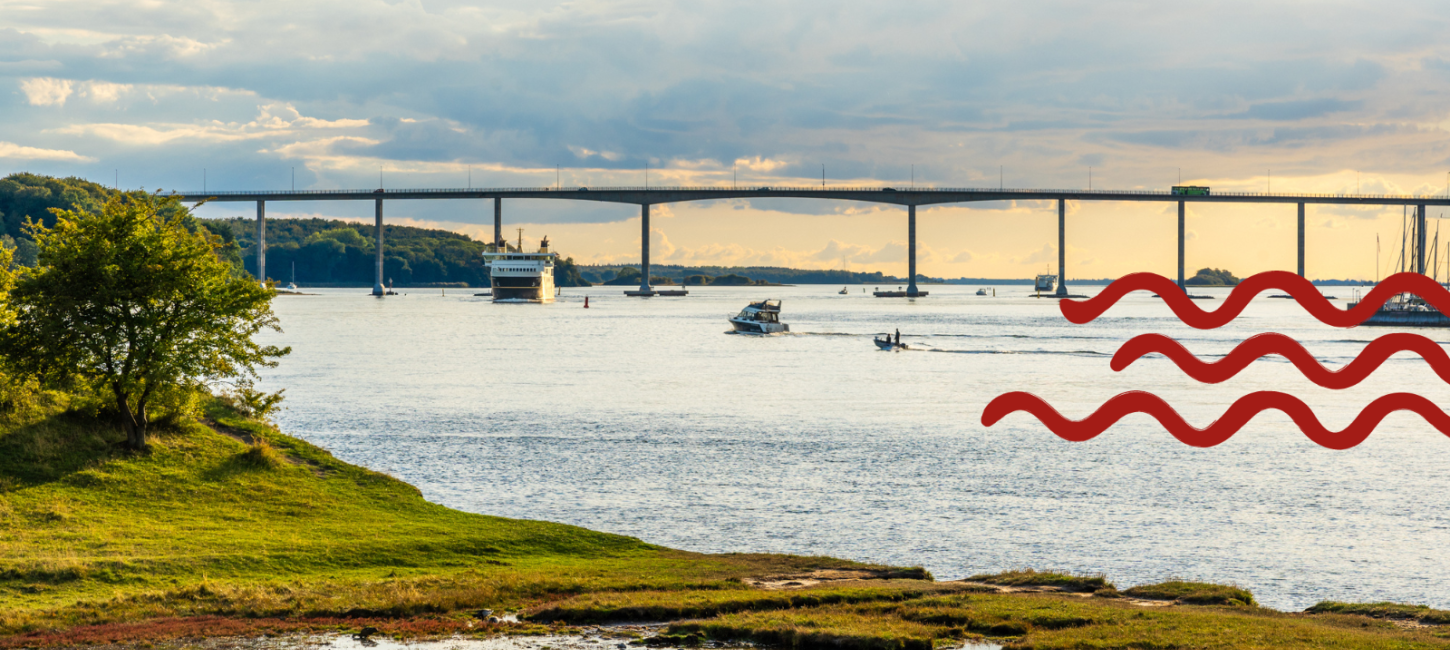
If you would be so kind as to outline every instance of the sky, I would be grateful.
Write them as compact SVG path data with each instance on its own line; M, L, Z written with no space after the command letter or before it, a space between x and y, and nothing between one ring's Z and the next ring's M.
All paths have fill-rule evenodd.
M650 185L817 184L951 187L1164 189L1181 181L1225 190L1434 194L1450 191L1450 10L1444 2L1010 2L504 2L0 0L0 173L32 171L151 190L311 189L642 185L648 168ZM652 259L655 263L773 265L905 273L906 217L899 206L779 199L661 205L652 208ZM1015 278L1056 270L1056 205L1045 202L998 202L919 209L919 271L932 276ZM1136 271L1175 272L1176 207L1172 204L1093 203L1068 205L1068 277L1103 278ZM1189 205L1187 265L1222 267L1241 275L1295 266L1294 206ZM636 206L520 200L504 202L505 228L524 228L525 240L547 235L559 250L586 264L638 261L640 231ZM1374 279L1398 253L1402 208L1309 207L1307 264L1310 277ZM491 230L492 201L388 202L388 222L444 228L486 238ZM273 203L267 215L371 219L371 203ZM252 216L251 205L211 204L198 211L204 217ZM1385 240L1376 268L1375 235Z

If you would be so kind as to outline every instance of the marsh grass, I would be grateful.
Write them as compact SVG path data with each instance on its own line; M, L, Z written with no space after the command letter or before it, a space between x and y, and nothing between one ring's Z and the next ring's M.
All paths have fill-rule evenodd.
M986 637L1013 648L1056 649L1087 648L1187 648L1267 650L1273 648L1446 648L1450 642L1432 629L1404 630L1389 624L1365 624L1360 617L1317 618L1260 609L1182 606L1143 609L1125 602L1045 593L935 595L899 602L873 602L797 609L731 613L705 620L681 622L669 625L670 634L699 633L716 640L778 644L801 650L919 650Z
M1171 580L1163 582L1132 587L1122 591L1122 595L1136 598L1166 600L1198 605L1217 605L1254 606L1256 602L1251 592L1237 586L1188 581Z
M707 618L725 614L749 611L767 611L882 601L906 601L934 594L974 591L973 586L956 583L939 583L905 580L881 580L866 585L854 584L849 586L829 585L811 589L780 591L753 589L734 589L690 592L656 591L589 593L536 608L526 614L527 620L581 624L591 624L633 621L666 621L695 618Z
M1432 625L1450 625L1450 611L1434 609L1424 605L1415 605L1387 602L1365 603L1349 603L1333 601L1323 601L1305 610L1308 613L1328 613L1357 615L1379 619L1402 620L1410 620Z
M1070 591L1087 592L1116 588L1101 574L1080 574L1063 571L1039 571L1028 568L990 574L980 574L969 577L969 581L1012 587L1055 587Z

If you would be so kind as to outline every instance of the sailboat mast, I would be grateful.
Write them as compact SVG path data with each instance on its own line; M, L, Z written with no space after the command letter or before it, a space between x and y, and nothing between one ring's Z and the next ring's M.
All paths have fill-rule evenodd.
M1438 282L1438 276L1439 258L1438 254L1439 232L1439 223L1437 222L1435 231L1434 240L1430 248L1430 256L1433 261L1432 275L1432 279Z

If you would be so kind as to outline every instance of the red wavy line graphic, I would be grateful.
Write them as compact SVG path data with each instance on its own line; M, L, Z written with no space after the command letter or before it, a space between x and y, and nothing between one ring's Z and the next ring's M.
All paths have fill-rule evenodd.
M1062 300L1059 305L1063 315L1072 323L1085 324L1099 317L1130 292L1139 290L1156 292L1183 323L1198 329L1211 329L1223 326L1241 314L1255 295L1270 289L1279 289L1291 295L1308 312L1323 323L1336 327L1353 327L1363 322L1394 296L1401 293L1414 293L1444 313L1450 313L1450 292L1425 275L1413 273L1399 273L1388 277L1371 290L1355 308L1346 311L1336 308L1306 279L1286 271L1269 271L1245 278L1234 288L1221 307L1212 311L1201 310L1174 281L1160 275L1149 273L1129 274L1113 282L1099 294L1086 300Z
M1392 333L1371 341L1352 362L1337 370L1330 370L1322 365L1296 340L1283 334L1265 333L1247 339L1219 361L1207 362L1196 357L1177 341L1161 334L1146 334L1130 338L1115 354L1110 364L1113 371L1121 371L1147 354L1158 353L1165 355L1186 374L1202 383L1220 383L1238 374L1258 358L1278 354L1294 364L1307 379L1324 388L1342 389L1357 385L1377 369L1392 355L1398 352L1412 352L1421 356L1441 379L1450 384L1450 357L1441 346L1423 336L1407 333Z
M1450 436L1450 417L1429 400L1421 396L1407 393L1392 393L1375 399L1344 429L1336 432L1325 428L1310 408L1294 396L1282 392L1262 391L1248 394L1234 402L1219 419L1202 429L1194 428L1162 399L1151 393L1139 391L1125 392L1110 399L1092 414L1080 421L1068 420L1040 397L1021 391L999 395L988 404L982 415L982 424L990 428L1008 414L1022 410L1036 417L1056 435L1066 440L1077 442L1091 440L1128 414L1145 413L1154 418L1179 441L1194 447L1213 447L1229 439L1256 415L1265 410L1278 410L1289 416L1306 436L1319 445L1336 450L1349 449L1363 442L1383 419L1395 410L1414 411L1443 434Z

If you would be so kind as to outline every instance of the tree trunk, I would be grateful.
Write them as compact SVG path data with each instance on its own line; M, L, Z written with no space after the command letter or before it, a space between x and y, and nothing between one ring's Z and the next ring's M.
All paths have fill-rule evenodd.
M147 423L144 411L138 416L131 408L129 396L120 387L113 387L117 407L127 433L127 447L136 451L148 451L147 436Z

